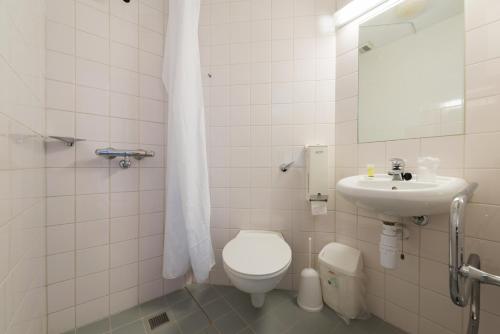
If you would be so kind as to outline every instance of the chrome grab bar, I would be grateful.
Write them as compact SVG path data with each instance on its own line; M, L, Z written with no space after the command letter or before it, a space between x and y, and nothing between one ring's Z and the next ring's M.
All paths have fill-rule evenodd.
M470 308L470 316L467 334L477 334L479 329L480 309L480 283L500 286L500 276L496 276L485 272L480 269L480 257L476 254L470 254L466 264L464 261L465 256L464 245L464 218L466 205L472 196L478 185L477 183L471 183L463 191L456 195L452 201L450 208L449 233L449 273L450 295L453 303L461 307L466 307L471 299Z
M108 159L113 159L117 157L123 157L119 164L121 168L128 168L131 166L130 157L140 160L146 157L155 157L155 151L141 150L142 149L136 150L125 150L115 149L111 147L106 148L96 149L95 152L96 155L105 157Z

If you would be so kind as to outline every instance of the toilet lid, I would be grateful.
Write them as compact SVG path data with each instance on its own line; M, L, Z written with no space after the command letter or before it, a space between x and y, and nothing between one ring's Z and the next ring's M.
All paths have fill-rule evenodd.
M284 269L291 261L291 250L288 244L284 240L279 233L262 231L241 231L238 236L227 243L223 250L223 262L232 270L245 275L267 275L275 273Z

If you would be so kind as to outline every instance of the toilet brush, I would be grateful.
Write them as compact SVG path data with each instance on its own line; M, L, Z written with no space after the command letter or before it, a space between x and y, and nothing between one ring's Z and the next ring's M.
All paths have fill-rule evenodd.
M323 302L322 297L320 280L318 272L312 268L312 239L310 236L308 240L309 242L309 264L308 268L303 269L301 273L301 278L297 300L297 304L303 309L307 311L314 312L320 311L323 307Z

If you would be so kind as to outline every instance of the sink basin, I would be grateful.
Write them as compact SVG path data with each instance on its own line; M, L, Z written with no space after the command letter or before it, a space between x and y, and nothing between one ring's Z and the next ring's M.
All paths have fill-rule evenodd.
M434 182L427 182L415 180L407 181L393 181L391 176L382 174L378 174L373 177L362 175L347 177L340 180L337 184L337 191L348 201L359 207L376 211L379 215L393 217L400 217L423 216L447 213L450 209L450 205L453 197L467 186L467 182L461 178L438 176Z

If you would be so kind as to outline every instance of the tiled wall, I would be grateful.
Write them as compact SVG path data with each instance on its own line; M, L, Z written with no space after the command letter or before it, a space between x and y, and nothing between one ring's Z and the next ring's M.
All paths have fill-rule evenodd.
M388 158L399 157L407 159L409 170L415 170L417 156L438 156L441 160L440 174L462 176L469 181L479 182L479 187L467 210L466 233L467 252L477 252L481 257L483 269L500 275L500 231L499 227L500 211L500 157L498 147L500 139L500 125L498 111L500 104L500 48L497 43L500 32L500 7L498 2L493 0L466 0L466 135L357 144L357 25L353 23L341 29L337 34L336 111L335 145L336 157L336 179L358 173L366 173L366 163L376 164L378 172L384 173L388 168ZM429 334L434 333L466 333L468 309L462 309L453 305L449 299L447 270L448 252L448 216L432 217L431 224L421 229L410 223L411 237L405 243L406 259L399 270L384 270L378 263L378 237L382 224L373 218L373 213L358 210L337 195L336 210L336 241L359 247L363 252L368 278L368 302L373 313L391 323L411 333ZM482 285L482 307L480 332L485 334L496 333L500 325L500 289Z
M308 236L313 236L315 253L324 243L335 240L335 197L332 190L328 216L313 218L310 214L305 196L305 185L303 151L304 145L321 144L330 145L330 187L334 188L334 106L335 48L334 35L331 29L331 18L336 6L334 0L248 0L244 1L204 1L202 8L200 35L204 84L209 126L209 158L212 204L212 231L218 263L211 276L211 282L224 284L229 283L221 264L222 247L241 229L261 229L281 231L293 249L293 266L282 282L281 287L291 288L297 285L296 274L305 266ZM279 172L278 165L296 160L294 167L286 173Z
M45 270L45 187L44 154L45 86L44 73L45 68L44 25L44 0L18 0L14 1L2 0L0 4L0 333L45 333L46 323Z
M47 0L47 135L74 136L85 140L69 148L56 142L47 145L47 247L48 321L49 333L60 333L81 326L163 294L165 287L161 277L163 242L164 162L164 91L161 78L165 14L164 0L134 0L127 4L122 0ZM131 169L119 169L118 159L109 161L95 156L94 149L110 146L125 149L147 149L156 151L156 156L139 161L133 160Z

